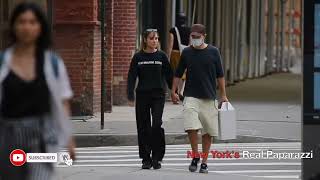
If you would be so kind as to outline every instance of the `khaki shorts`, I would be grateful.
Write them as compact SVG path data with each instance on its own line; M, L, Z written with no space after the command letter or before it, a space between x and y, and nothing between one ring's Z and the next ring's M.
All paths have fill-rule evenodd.
M185 97L183 104L183 105L184 127L185 131L190 130L201 130L201 134L203 135L208 134L211 136L218 136L218 101L216 100L212 100L208 99L208 100L201 99L190 97Z

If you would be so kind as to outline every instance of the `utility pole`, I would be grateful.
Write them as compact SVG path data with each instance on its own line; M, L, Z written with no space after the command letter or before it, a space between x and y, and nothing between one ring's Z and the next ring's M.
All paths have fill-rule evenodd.
M273 70L274 56L273 58L274 46L274 42L275 38L274 33L274 2L273 0L269 0L268 3L268 24L267 47L268 45L267 52L267 59L266 74L268 74L272 72Z
M106 50L105 43L106 39L105 24L105 14L106 2L105 0L101 0L101 7L100 5L101 11L100 10L101 16L101 129L104 129L104 116L106 100L106 94L105 77L105 69L106 55L105 48Z

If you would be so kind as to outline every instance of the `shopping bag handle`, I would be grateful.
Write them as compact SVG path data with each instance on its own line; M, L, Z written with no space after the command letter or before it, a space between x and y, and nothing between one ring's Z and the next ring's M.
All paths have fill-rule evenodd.
M233 107L230 102L226 101L227 102L222 102L221 105L221 109L225 108L223 109L228 110L234 109L233 108Z

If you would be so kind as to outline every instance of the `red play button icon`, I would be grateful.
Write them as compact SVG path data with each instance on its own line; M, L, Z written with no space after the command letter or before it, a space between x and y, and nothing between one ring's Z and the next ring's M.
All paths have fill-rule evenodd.
M15 166L21 166L25 164L26 160L26 154L23 150L19 149L15 149L17 150L13 150L10 154L10 162Z

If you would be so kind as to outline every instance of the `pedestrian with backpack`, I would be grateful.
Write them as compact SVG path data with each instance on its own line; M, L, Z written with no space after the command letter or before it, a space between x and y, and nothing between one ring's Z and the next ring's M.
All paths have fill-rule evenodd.
M188 47L190 42L190 28L186 24L187 21L186 16L184 13L180 13L177 15L177 19L176 26L170 29L169 34L168 48L167 52L170 59L170 64L174 72L175 72L178 66L179 62L181 58L181 54L184 48ZM183 100L183 94L185 83L186 78L186 74L185 72L178 84L177 92L181 100Z
M0 151L0 168L3 173L0 174L0 180L36 180L51 179L54 171L54 167L52 163L27 163L20 167L14 167L11 163L9 158L12 151L16 149L20 149L27 153L57 153L60 147L66 147L68 150L72 159L75 159L75 145L72 135L71 123L68 118L70 114L69 101L73 95L63 60L50 50L51 42L51 38L50 29L45 16L40 7L33 3L25 2L18 5L14 10L12 14L9 26L10 30L11 46L1 53L0 58L0 142L1 146Z

